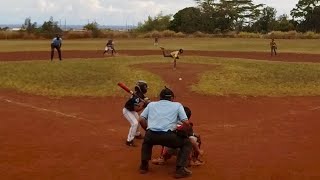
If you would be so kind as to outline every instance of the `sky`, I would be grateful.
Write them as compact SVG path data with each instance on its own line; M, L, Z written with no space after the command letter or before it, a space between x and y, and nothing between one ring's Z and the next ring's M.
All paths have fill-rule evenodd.
M196 7L194 0L0 0L1 7L0 8L0 24L23 24L25 19L30 16L32 22L36 22L41 25L44 21L48 21L51 16L58 22L62 24L75 25L84 25L90 22L96 22L101 25L136 25L140 22L144 22L147 18L149 16L153 17L157 15L161 12L165 15L169 14L173 14L186 7ZM286 13L289 14L290 10L295 6L298 0L252 0L256 3L262 3L277 9L278 15Z

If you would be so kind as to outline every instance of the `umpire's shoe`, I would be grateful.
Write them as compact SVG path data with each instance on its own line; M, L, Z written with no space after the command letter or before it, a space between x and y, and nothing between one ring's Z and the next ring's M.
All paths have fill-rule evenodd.
M175 176L174 177L178 179L179 178L183 178L188 177L192 175L192 172L186 168L184 167L179 167L181 168L177 168L175 174Z
M149 166L148 161L142 161L139 169L141 175L142 174L146 174L149 170Z

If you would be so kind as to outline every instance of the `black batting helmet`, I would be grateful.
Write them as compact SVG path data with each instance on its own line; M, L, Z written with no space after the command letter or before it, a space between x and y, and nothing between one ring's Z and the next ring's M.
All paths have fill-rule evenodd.
M135 90L136 92L140 92L144 94L147 93L148 86L146 82L142 80L140 80L136 83Z

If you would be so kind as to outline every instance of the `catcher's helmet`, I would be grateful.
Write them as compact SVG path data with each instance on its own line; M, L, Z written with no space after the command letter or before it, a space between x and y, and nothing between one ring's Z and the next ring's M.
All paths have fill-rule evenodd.
M173 91L165 86L165 87L160 93L160 100L173 100L170 98L174 98L174 94Z
M146 82L141 80L137 82L135 87L135 91L138 92L140 92L144 94L147 93L148 86Z

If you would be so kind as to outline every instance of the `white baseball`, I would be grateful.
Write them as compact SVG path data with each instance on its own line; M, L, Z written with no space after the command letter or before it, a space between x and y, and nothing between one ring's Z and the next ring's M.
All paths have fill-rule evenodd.
M181 81L182 79L180 76L179 80Z

